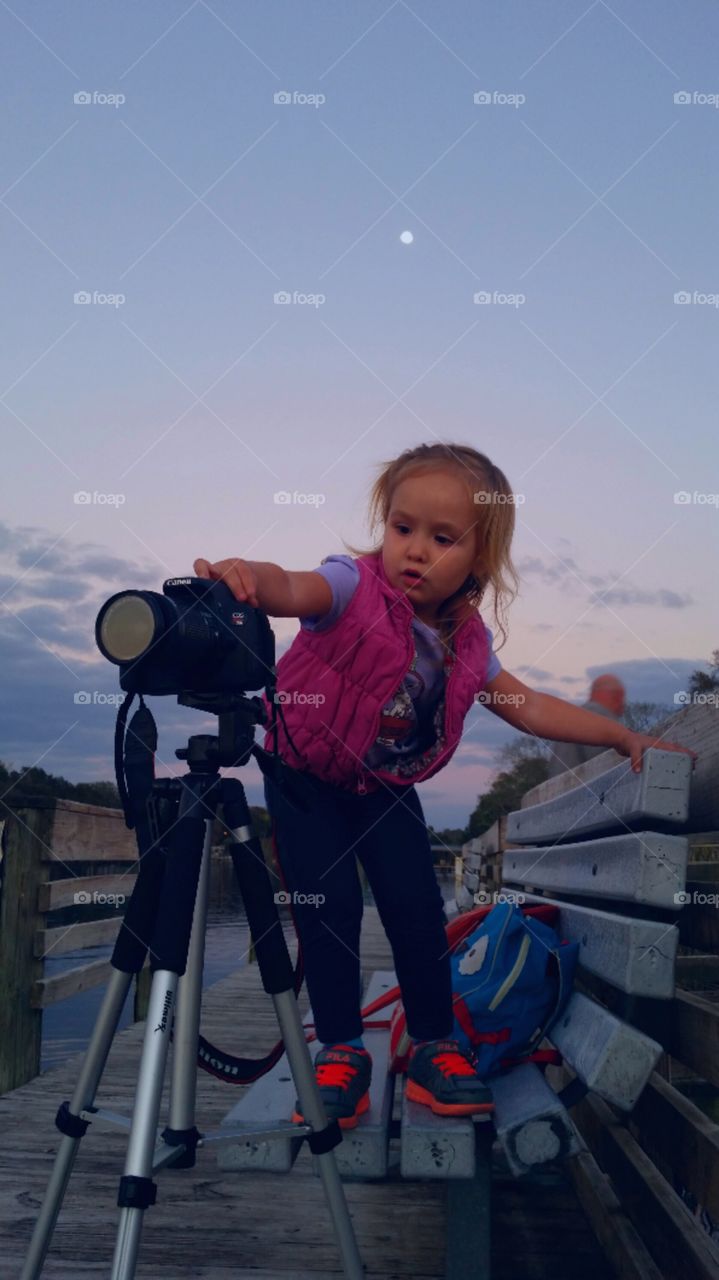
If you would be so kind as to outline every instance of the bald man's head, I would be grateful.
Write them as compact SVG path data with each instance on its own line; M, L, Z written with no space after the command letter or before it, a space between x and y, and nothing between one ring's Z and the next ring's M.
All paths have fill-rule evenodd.
M621 716L625 708L625 688L621 680L612 674L607 673L599 676L593 681L590 692L590 699L605 707L616 716Z

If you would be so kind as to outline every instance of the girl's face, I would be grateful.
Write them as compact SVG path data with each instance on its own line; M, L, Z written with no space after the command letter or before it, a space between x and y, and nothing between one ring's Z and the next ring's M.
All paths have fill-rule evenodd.
M476 511L466 484L455 472L449 470L413 475L402 480L395 489L385 527L382 555L385 572L392 586L406 593L418 617L431 625L435 623L437 611L441 604L463 584L476 563Z

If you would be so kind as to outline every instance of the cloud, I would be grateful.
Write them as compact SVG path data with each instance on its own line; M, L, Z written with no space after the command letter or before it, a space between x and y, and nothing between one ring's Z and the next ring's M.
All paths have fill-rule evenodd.
M80 580L74 580L68 577L64 577L45 575L23 582L23 591L30 596L39 596L45 599L49 597L60 600L71 601L77 601L85 598L90 590L89 584Z
M674 609L686 608L694 603L692 596L688 592L683 594L663 588L653 591L648 591L637 588L624 587L599 591L595 593L598 600L609 605L618 605L627 606L636 605Z
M116 669L102 658L95 646L94 631L96 615L103 601L117 590L136 585L159 587L156 567L108 553L104 547L85 542L78 545L61 540L47 530L34 527L11 528L0 521L0 586L5 597L0 603L0 665L3 672L4 693L0 758L13 767L39 765L51 773L60 774L74 781L113 777L114 705L96 701L87 705L75 704L75 694L81 691L103 696L120 692ZM175 706L165 699L174 731L185 736L173 739L167 751L171 768L175 768L174 747L210 723L209 718Z
M624 580L624 575L613 571L603 575L584 572L572 556L548 560L535 556L525 556L517 561L518 573L526 580L550 587L561 586L563 594L569 593L579 595L609 606L635 606L677 610L688 607L696 603L689 592L682 593L665 588L653 590L631 585ZM550 624L535 624L535 630L547 630Z
M531 673L532 679L545 681L554 679L553 673L530 665L523 664L516 667L517 673Z

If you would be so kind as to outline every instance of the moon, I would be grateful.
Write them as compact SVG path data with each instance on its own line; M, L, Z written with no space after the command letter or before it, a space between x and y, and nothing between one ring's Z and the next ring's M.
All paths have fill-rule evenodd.
M414 237L412 232L408 230L404 230L400 235L400 241L404 244L408 245L413 243Z

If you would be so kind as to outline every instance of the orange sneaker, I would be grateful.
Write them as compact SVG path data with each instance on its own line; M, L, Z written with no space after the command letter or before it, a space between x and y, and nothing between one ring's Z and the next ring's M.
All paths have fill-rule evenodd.
M491 1090L478 1076L471 1057L464 1053L456 1040L435 1040L422 1043L414 1049L407 1070L406 1095L408 1099L429 1106L434 1113L442 1115L466 1115L492 1111L494 1107Z
M359 1119L370 1107L369 1088L372 1070L372 1060L368 1050L342 1044L322 1048L316 1056L314 1064L316 1080L329 1120L336 1119L342 1129L355 1128ZM304 1123L299 1101L295 1101L295 1109L291 1118L293 1122Z

